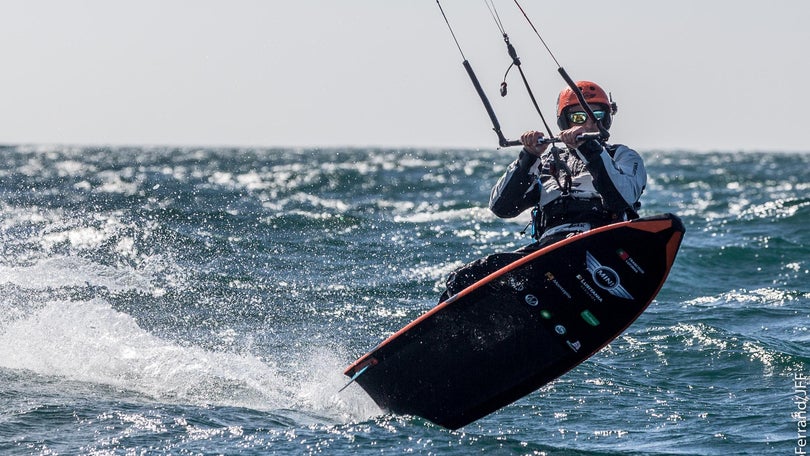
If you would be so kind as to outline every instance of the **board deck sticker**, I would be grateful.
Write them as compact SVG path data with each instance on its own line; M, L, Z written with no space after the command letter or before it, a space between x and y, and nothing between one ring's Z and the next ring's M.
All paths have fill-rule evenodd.
M605 226L569 238L541 249L487 276L438 305L391 336L346 369L345 374L358 383L382 409L395 413L419 416L449 429L457 429L509 404L564 374L595 353L624 331L646 308L663 286L679 248L685 230L679 218L670 213Z

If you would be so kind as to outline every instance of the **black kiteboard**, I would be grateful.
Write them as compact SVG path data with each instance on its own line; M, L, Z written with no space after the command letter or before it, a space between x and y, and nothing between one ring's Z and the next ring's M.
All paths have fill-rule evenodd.
M679 218L669 213L601 227L547 246L489 275L441 303L400 330L348 367L345 373L360 385L382 409L395 413L419 416L449 429L457 429L502 408L564 374L595 353L619 335L644 311L663 285L678 251L685 230Z

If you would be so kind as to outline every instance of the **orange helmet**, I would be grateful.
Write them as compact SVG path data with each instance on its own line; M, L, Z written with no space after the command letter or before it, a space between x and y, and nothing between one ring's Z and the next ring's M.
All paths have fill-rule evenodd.
M589 105L596 104L604 105L609 111L602 120L603 126L609 129L612 122L612 115L616 113L617 108L616 105L604 90L600 86L593 82L589 81L577 81L575 84L581 91L586 101ZM579 101L575 93L571 88L566 86L560 93L557 100L557 114L558 126L564 130L570 127L568 120L564 115L564 111L566 107L579 105Z

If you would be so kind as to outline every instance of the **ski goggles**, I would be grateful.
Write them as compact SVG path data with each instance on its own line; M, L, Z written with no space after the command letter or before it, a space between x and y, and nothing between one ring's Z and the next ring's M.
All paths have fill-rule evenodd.
M584 124L588 118L588 114L584 111L576 111L567 113L567 117L570 122L576 124ZM602 110L594 110L593 113L597 121L601 120L606 116L606 111Z

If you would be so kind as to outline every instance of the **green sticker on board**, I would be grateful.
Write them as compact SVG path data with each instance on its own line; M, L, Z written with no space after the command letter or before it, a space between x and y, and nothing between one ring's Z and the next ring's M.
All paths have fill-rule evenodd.
M586 309L580 314L583 319L584 320L590 325L595 327L599 325L600 323L598 319L588 310Z

